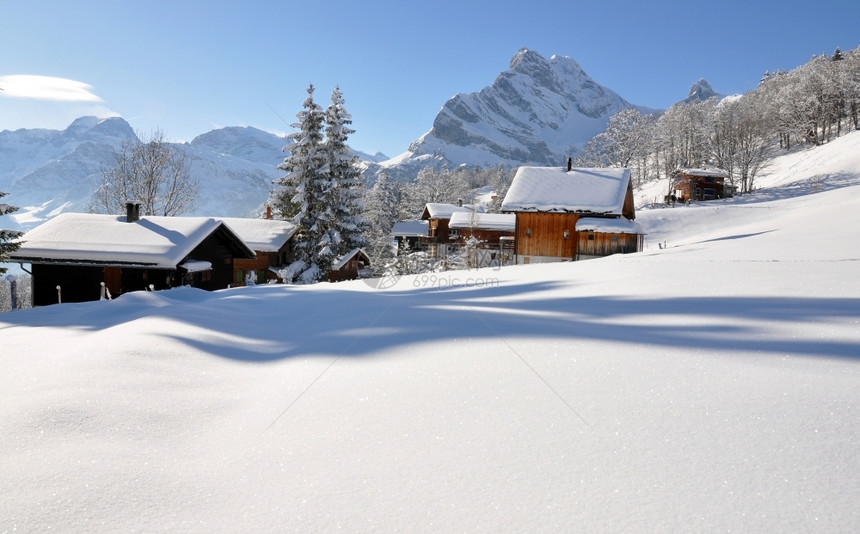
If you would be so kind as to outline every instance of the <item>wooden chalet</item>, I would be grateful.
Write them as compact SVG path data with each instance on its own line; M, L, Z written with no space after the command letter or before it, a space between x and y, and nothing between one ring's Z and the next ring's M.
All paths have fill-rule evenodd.
M449 232L459 237L459 243L463 245L468 238L474 237L488 246L498 248L500 241L504 237L514 237L516 225L516 216L512 214L495 214L476 212L456 212L451 215L448 224Z
M396 222L393 227L391 232L392 238L396 243L399 248L403 248L408 247L413 250L417 250L420 246L420 241L428 236L428 221L417 220L419 221L406 221Z
M266 219L236 218L222 218L221 220L255 253L256 257L252 259L238 258L234 260L233 285L238 286L245 285L250 278L255 284L267 283L278 280L277 271L285 266L292 259L291 240L296 231L296 226L289 221Z
M644 232L636 222L630 170L623 168L572 168L569 161L567 167L520 167L502 204L502 212L516 214L515 250L518 264L579 260L607 256L612 254L637 252L643 250Z
M478 243L473 247L480 251L470 260L470 264L475 267L482 267L494 265L505 265L511 262L514 255L514 247L516 224L516 218L515 214L480 213L472 212L466 213L458 212L452 214L449 224L449 230L459 235L459 245L464 248L473 237Z
M329 274L329 281L334 282L357 279L361 270L370 265L370 258L363 249L356 248L346 254L334 263Z
M728 173L718 169L680 169L674 173L672 183L672 194L677 202L700 201L719 199L733 196L733 189L725 183L728 178Z
M11 257L11 261L32 265L33 304L37 306L65 302L79 302L97 300L104 294L116 296L126 292L148 289L157 290L186 285L212 290L229 287L233 279L233 265L236 258L253 259L255 253L226 225L218 219L199 217L138 217L139 206L131 204L125 216L67 213L58 216L26 233L21 246Z
M420 243L429 250L431 256L444 256L448 245L459 241L459 235L456 231L452 234L449 228L449 222L453 213L467 213L484 212L483 208L479 206L468 206L443 203L427 203L422 213L421 220L428 220L428 234Z

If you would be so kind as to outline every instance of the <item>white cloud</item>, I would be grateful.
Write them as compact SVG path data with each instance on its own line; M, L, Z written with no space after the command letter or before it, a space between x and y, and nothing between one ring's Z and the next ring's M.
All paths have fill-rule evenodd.
M102 99L91 91L92 86L82 82L63 78L35 75L9 75L0 77L0 96L19 98L71 102L102 102Z

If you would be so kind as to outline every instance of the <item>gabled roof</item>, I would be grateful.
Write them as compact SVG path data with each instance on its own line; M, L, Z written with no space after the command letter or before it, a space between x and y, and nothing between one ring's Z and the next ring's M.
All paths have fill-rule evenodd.
M22 238L23 244L11 257L12 261L32 263L84 263L106 265L135 265L159 268L175 268L199 245L214 232L225 232L233 240L239 253L248 258L253 258L254 254L230 228L217 219L201 217L143 217L134 222L127 222L126 216L70 213L64 213L27 232Z
M242 218L220 218L249 248L255 251L264 252L278 252L288 241L296 231L296 225L290 222L281 220Z
M511 214L458 212L452 214L449 223L449 228L456 228L460 229L473 228L483 230L505 231L514 232L516 225L516 214Z
M474 211L480 212L484 211L483 207L470 205L460 206L452 204L442 203L427 203L421 217L422 220L433 219L450 219L453 213L460 212L470 213Z
M355 248L349 252L333 263L331 269L334 271L341 269L348 261L357 255L361 257L369 264L370 262L370 258L364 250L360 248Z
M607 214L621 215L630 180L630 170L626 168L573 168L569 170L565 167L520 167L515 176L501 207L504 212L561 212Z

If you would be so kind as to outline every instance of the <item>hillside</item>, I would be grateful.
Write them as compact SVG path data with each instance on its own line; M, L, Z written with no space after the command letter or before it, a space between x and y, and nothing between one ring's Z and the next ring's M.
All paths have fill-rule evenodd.
M128 294L112 301L61 305L0 315L0 473L0 532L11 531L400 531L634 531L851 532L859 528L860 444L860 289L856 243L860 237L860 131L814 150L783 156L761 180L757 194L685 207L640 210L638 220L650 231L645 252L580 262L407 276L385 291L361 281L311 286L258 286L208 293L191 289Z

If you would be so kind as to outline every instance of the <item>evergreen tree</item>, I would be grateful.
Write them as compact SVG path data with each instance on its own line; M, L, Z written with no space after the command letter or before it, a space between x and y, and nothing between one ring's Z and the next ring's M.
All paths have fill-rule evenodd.
M291 125L299 130L287 136L290 141L284 149L290 153L277 168L288 173L274 183L278 186L273 195L273 204L282 218L289 220L297 226L294 242L295 259L291 271L300 281L307 283L318 281L328 272L335 256L335 244L329 230L334 214L326 200L335 188L330 178L329 167L323 147L323 136L324 112L313 100L314 88L312 84L307 88L308 96L303 105L303 110L296 115L300 122Z
M16 240L22 235L22 232L11 230L0 229L0 263L6 261L12 253L18 249L20 245ZM17 211L17 207L0 202L0 217ZM0 274L5 273L7 269L0 265ZM0 198L6 196L6 193L0 191Z
M364 231L367 225L361 214L364 195L364 185L358 166L358 157L353 154L347 144L348 136L355 131L348 126L352 123L351 117L344 107L344 99L338 86L331 93L331 103L325 113L325 131L326 135L325 150L331 182L335 185L334 194L327 201L332 209L333 218L328 233L337 258L356 248L367 246L367 241L364 236Z
M372 265L379 271L393 259L393 253L391 245L393 227L397 219L399 206L396 188L387 175L383 172L377 179L372 188L368 190L365 201L364 218L367 223L365 234L368 245L368 253L371 258Z

